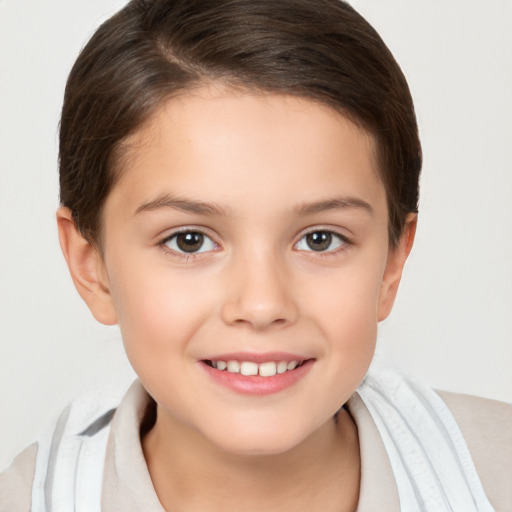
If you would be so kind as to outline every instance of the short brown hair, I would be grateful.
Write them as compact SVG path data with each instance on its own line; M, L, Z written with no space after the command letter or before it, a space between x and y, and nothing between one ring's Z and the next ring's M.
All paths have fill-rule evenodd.
M289 94L322 102L337 110L373 135L376 142L379 173L386 190L389 215L389 240L395 246L401 233L408 213L417 211L419 177L422 159L414 108L407 83L398 65L377 32L348 4L339 0L132 0L97 30L80 54L68 78L60 126L60 179L61 203L72 211L74 220L83 235L92 243L99 243L102 206L122 170L119 164L125 139L137 130L166 99L213 80L250 91Z

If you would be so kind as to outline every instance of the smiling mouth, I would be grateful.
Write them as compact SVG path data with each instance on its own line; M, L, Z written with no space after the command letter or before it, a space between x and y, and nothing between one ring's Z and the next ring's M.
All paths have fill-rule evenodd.
M277 361L269 361L261 363L257 363L252 361L246 361L230 360L226 361L220 360L205 360L204 363L208 366L212 368L230 373L239 374L246 376L251 376L270 377L288 372L296 369L302 366L307 360Z

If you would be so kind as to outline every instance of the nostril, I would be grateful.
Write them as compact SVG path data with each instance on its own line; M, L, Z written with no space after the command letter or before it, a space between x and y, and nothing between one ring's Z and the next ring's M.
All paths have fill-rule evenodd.
M234 325L245 326L250 326L256 329L265 329L271 327L280 327L284 326L290 322L284 318L279 318L269 321L265 318L259 317L253 317L248 319L240 318L236 319L234 322L230 322Z
M253 281L252 286L239 284L234 286L231 297L222 304L221 314L224 322L230 326L247 327L260 330L272 327L283 327L296 321L298 314L298 308L295 300L282 289L277 290L277 285L270 287L263 282L257 283Z

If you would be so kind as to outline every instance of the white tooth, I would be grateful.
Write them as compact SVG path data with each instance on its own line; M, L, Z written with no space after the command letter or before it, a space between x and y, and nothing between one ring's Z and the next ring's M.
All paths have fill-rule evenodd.
M298 361L289 361L287 365L287 370L292 370L296 368L298 364Z
M211 363L213 367L213 368L217 368L217 362L213 361L211 361Z
M227 363L224 361L217 361L216 363L216 367L217 369L222 371L226 369L227 367Z
M241 365L240 369L240 373L247 376L252 375L258 375L258 364L253 362L242 362Z
M265 377L273 376L276 375L277 370L277 366L275 362L264 362L266 363L261 363L259 366L259 375Z
M281 374L282 373L286 372L288 368L287 369L288 363L285 361L279 361L277 365L277 373Z
M239 373L240 371L240 363L237 361L232 360L227 362L227 371L233 373Z

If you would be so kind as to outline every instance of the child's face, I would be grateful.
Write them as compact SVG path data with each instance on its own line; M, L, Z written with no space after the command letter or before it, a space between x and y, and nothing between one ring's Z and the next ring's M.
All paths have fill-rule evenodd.
M178 425L199 434L215 445L236 453L278 453L292 448L327 424L360 383L373 357L378 321L389 314L405 257L402 250L389 251L386 196L375 167L373 142L369 136L333 110L303 99L276 95L258 96L205 88L166 103L148 125L132 138L125 158L122 177L106 201L103 220L104 258L103 287L112 298L91 306L97 317L119 322L128 357L147 390L159 404L157 428L175 430ZM260 369L275 373L281 360L305 362L295 370L269 377L249 377L213 368L210 361L269 362ZM244 364L245 371L254 369L254 365Z

